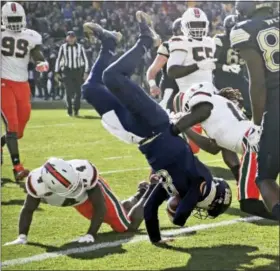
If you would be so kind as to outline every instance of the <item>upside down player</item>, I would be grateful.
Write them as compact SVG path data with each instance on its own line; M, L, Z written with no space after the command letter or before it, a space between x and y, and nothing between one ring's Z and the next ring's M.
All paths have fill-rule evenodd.
M255 152L250 144L250 137L254 132L255 128L253 123L245 118L242 112L242 107L243 99L240 92L231 88L224 88L218 92L212 84L208 83L203 83L199 84L195 84L187 91L181 99L183 111L187 114L176 123L179 127L188 129L194 122L200 123L209 138L198 134L194 132L190 129L187 134L198 146L207 151L216 154L221 150L224 158L229 150L235 155L239 165L239 159L235 153L242 154L241 165L237 167L237 172L232 170L238 184L238 198L241 210L248 213L270 219L275 219L266 209L263 202L259 198L259 191L255 182L257 174L257 160Z
M79 159L67 161L57 158L51 158L41 167L31 171L26 181L27 196L23 207L21 211L19 222L19 235L17 239L5 245L27 244L27 237L32 220L33 214L38 207L41 201L53 206L65 207L72 206L83 216L91 221L87 234L73 241L80 243L94 243L98 231L103 222L109 224L115 232L136 231L143 220L143 206L146 201L141 199L149 186L147 182L140 182L137 193L127 200L120 202L114 194L106 180L99 175L98 170L92 163L87 160L79 160Z
M230 34L231 44L233 49L239 50L241 56L246 62L250 76L250 91L253 119L254 122L257 127L257 134L252 142L257 146L259 142L258 161L258 169L257 184L267 208L276 217L280 220L280 204L279 200L280 190L279 185L277 185L276 179L280 171L280 153L279 108L279 67L280 63L279 56L279 15L274 17L272 8L273 4L272 1L236 1L236 9L239 15L239 23L235 25Z
M40 50L40 46L42 42L42 36L33 30L26 29L26 17L25 12L22 6L15 2L7 2L2 8L1 44L1 114L6 127L6 134L1 137L1 165L2 163L2 148L6 143L10 154L13 166L13 170L14 176L17 181L21 180L28 175L29 171L21 165L18 144L18 139L22 138L25 127L30 117L31 108L30 99L31 94L28 79L28 65L30 57L37 63L36 70L40 72L44 72L48 70L48 64L45 60Z
M172 195L179 195L181 199L175 214L173 223L180 226L184 225L194 209L199 208L204 209L211 217L216 217L225 212L231 203L232 195L229 185L223 180L213 178L209 170L193 154L188 144L180 137L173 133L177 130L175 125L170 124L169 117L162 107L155 102L136 84L129 79L145 52L153 46L158 46L160 41L153 29L151 20L148 15L141 11L137 11L136 16L140 29L140 35L136 45L108 67L116 45L113 39L108 39L108 31L97 28L96 24L90 23L85 24L86 31L100 38L102 42L102 48L99 56L92 70L88 81L83 86L83 95L90 101L97 111L107 122L107 130L109 125L112 128L110 132L114 134L113 128L119 127L116 136L120 137L120 134L129 134L133 142L139 143L139 149L144 154L154 173L160 181L150 185L146 195L148 198L144 208L144 217L148 234L151 242L156 244L164 242L161 238L158 217L158 207Z

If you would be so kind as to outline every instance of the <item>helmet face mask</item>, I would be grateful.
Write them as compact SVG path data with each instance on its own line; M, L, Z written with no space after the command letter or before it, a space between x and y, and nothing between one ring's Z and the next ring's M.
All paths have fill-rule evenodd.
M19 4L15 2L7 2L2 8L2 23L5 27L7 29L13 31L18 32L25 28L26 26L26 17L25 12L22 6Z
M209 22L205 13L201 10L197 8L189 8L183 15L182 17L181 26L182 31L185 36L196 39L200 39L207 35L208 33Z

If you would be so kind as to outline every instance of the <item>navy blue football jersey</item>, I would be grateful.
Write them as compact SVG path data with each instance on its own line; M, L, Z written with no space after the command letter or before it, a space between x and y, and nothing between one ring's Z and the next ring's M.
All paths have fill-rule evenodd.
M262 56L265 73L266 83L267 90L272 89L279 88L279 65L280 61L279 48L279 15L274 17L262 18L255 18L241 22L235 25L232 30L230 35L231 47L234 49L239 50L242 48L251 48L256 50Z

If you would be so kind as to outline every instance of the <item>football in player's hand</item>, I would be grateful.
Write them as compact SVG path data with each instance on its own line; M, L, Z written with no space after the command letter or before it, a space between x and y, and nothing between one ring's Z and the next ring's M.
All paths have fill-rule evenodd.
M174 215L175 217L176 210L179 204L180 200L180 196L178 195L174 196L173 196L168 199L167 204L166 210L169 218L172 223L173 223Z

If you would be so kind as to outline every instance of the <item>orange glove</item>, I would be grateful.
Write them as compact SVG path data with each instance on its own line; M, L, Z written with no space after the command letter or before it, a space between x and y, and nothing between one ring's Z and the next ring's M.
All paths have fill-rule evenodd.
M47 61L43 61L45 62L41 62L36 65L36 71L41 72L47 72L49 69L49 65Z

